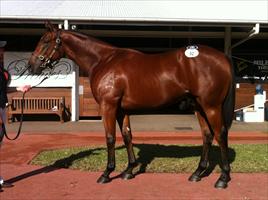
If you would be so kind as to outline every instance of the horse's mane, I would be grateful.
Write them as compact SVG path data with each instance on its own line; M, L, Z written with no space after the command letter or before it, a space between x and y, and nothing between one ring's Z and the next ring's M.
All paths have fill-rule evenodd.
M91 42L96 43L102 46L107 48L118 49L130 51L139 53L143 53L137 50L126 48L121 48L108 43L94 37L80 32L74 31L66 31L67 33L71 33L70 34L75 36L85 41L86 42Z
M84 40L88 40L94 42L104 45L112 47L114 47L114 46L110 44L98 39L94 37L80 32L74 31L67 31L68 33L72 33L71 34L76 36Z

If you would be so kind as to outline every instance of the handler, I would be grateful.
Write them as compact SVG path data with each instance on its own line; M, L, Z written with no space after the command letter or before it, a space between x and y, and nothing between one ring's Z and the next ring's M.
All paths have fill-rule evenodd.
M9 82L9 76L8 72L4 69L3 59L4 47L6 45L6 41L0 41L0 148L4 137L4 126L6 119L6 106L8 102L7 93L8 92L13 92L18 91L25 92L29 91L31 87L30 85L26 85L21 87L17 87L16 90L12 90L7 88L7 86ZM12 187L12 185L4 181L0 173L0 192L2 192L2 188L7 187Z

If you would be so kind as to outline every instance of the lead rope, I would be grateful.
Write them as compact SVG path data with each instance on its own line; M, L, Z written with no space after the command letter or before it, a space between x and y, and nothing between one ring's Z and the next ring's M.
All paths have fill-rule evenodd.
M24 108L24 103L25 103L24 101L26 92L23 92L22 99L22 105L21 112L20 123L19 128L17 134L14 138L10 138L7 133L5 127L4 122L3 125L2 130L4 133L5 138L9 140L16 140L19 136L21 132L23 122Z
M6 139L11 140L16 140L20 135L22 127L23 121L24 110L25 100L25 96L26 92L23 92L22 99L22 105L21 112L20 123L19 128L15 137L14 138L10 138L7 133L5 127L4 122L2 125L2 130ZM47 79L50 77L48 76L45 77L36 85L31 88L34 88L38 86L42 83Z

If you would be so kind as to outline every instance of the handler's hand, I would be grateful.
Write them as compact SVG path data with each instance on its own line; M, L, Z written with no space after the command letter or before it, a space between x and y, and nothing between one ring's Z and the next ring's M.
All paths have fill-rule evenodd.
M31 88L31 86L29 85L23 85L25 86L21 86L16 88L18 90L16 91L26 92L30 90Z

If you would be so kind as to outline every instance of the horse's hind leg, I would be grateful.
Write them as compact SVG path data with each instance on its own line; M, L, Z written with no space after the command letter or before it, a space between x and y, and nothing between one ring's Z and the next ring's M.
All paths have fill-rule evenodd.
M128 166L125 171L121 174L122 179L128 180L129 179L134 178L133 172L132 172L135 166L137 165L135 155L133 150L132 137L131 131L130 124L129 116L123 113L124 112L119 112L117 116L117 120L122 134L123 140L127 150L128 156Z
M218 188L225 188L228 186L228 182L231 180L230 173L230 166L228 156L228 130L224 127L222 127L220 132L215 137L220 147L221 153L222 162L221 167L221 175L220 177L215 184L215 187Z
M206 117L205 115L200 113L201 112L197 112L197 118L198 118L202 133L203 143L203 147L200 161L198 167L193 174L189 177L189 181L193 181L196 182L201 180L203 174L206 170L208 166L209 160L209 150L210 150L214 135L213 136L213 132L211 132L209 127L206 121Z
M220 107L207 109L205 110L208 121L211 129L214 133L215 134L215 138L217 141L219 145L221 152L221 156L222 162L220 166L222 171L221 170L221 175L220 177L215 184L216 189L217 188L225 188L228 186L228 182L231 180L230 175L230 166L228 158L228 132L229 131L224 128L222 114L222 110L221 106L218 106Z

